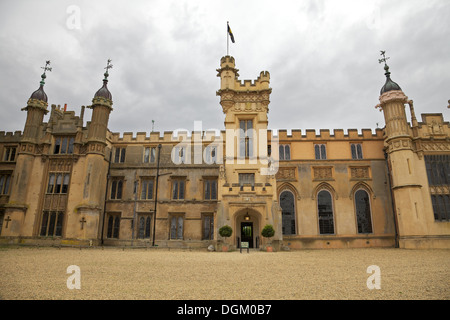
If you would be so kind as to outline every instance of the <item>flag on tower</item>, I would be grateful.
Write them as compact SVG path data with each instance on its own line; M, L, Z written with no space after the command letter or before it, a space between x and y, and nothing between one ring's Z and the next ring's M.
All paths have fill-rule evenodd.
M232 43L235 43L234 37L230 27L228 23L227 22L228 33L231 39Z

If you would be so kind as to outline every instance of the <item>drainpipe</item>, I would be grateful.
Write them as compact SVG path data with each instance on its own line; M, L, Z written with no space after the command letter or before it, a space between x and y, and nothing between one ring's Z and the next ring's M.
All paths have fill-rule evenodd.
M160 143L158 146L158 150L157 169L156 175L155 192L154 212L153 217L154 215L153 222L153 228L152 245L154 248L155 244L155 240L156 222L156 212L157 206L158 186L159 175L160 157L161 149L162 145Z
M112 147L109 155L108 168L107 174L106 187L104 201L103 216L102 220L101 237L101 245L105 244L104 243L104 227L106 215L106 206L108 190L108 187L110 175L110 168L112 152Z
M395 237L395 248L399 248L398 223L397 220L397 215L396 210L395 201L392 188L392 181L391 170L388 158L388 155L385 151L384 153L388 177L388 187L390 191L392 208L393 213L394 217Z

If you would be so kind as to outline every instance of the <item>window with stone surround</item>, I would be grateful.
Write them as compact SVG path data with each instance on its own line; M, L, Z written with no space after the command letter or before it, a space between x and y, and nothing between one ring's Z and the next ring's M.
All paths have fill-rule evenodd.
M326 152L326 145L324 144L316 144L314 145L315 153L315 159L318 160L325 160L327 159Z
M141 195L140 199L143 200L149 200L153 199L154 183L154 178L151 177L141 178Z
M180 200L185 199L185 180L187 180L183 177L179 177L177 178L173 178L172 181L172 199L176 200Z
M240 120L239 123L240 128L239 139L239 152L238 156L241 158L245 158L252 157L253 155L253 121L251 120Z
M118 239L119 238L120 224L120 214L108 214L107 236L107 238L114 238Z
M213 240L214 238L214 214L212 213L202 213L202 240Z
M64 213L60 211L44 211L43 214L42 218L40 236L49 236L61 237L62 235L62 230L64 215Z
M286 144L287 145L279 145L279 160L289 160L291 159L290 150L290 145Z
M143 162L146 163L155 163L156 155L156 148L154 147L145 147L144 150L144 157Z
M203 178L204 192L204 200L217 200L217 178Z
M73 154L74 148L74 137L56 137L55 140L54 150L53 154Z
M351 151L352 159L355 160L363 159L362 148L362 144L358 143L356 144L351 144Z
M173 240L181 240L183 239L184 219L184 213L179 213L175 214L170 214L170 239Z
M70 174L68 173L60 173L51 172L49 175L47 189L46 193L49 194L66 194L68 193L69 185Z
M140 214L138 220L138 238L141 239L150 239L151 229L152 215L150 214Z
M117 147L115 148L114 159L114 163L123 163L125 162L126 152L126 147Z
M113 179L111 183L110 194L110 198L111 200L115 200L122 199L122 196L124 184L124 180L119 178L115 178L117 179Z
M3 157L3 161L8 162L14 162L16 159L17 146L6 146L4 149Z
M371 209L369 196L367 192L362 189L358 189L355 193L354 199L355 203L356 216L357 220L357 225L358 233L372 233Z
M329 191L325 190L322 190L318 192L317 198L318 212L319 226L319 230L320 234L334 234L334 225L333 210L333 206L332 197Z
M0 172L0 195L5 195L9 194L11 178L11 173L4 173Z
M435 221L450 221L450 155L446 154L446 155L440 154L442 155L426 155L424 156L432 204Z

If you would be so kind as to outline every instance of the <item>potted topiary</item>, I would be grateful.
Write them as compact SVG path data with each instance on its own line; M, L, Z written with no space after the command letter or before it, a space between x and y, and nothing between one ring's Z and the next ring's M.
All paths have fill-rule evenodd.
M271 252L273 251L273 247L272 247L270 238L274 237L275 231L272 225L268 224L263 229L261 233L261 235L269 240L269 241L266 248L267 252Z
M232 229L230 226L226 225L224 226L223 226L219 229L219 233L221 237L227 238L231 236L232 234ZM222 251L226 252L227 250L228 252L228 245L224 243L222 246Z

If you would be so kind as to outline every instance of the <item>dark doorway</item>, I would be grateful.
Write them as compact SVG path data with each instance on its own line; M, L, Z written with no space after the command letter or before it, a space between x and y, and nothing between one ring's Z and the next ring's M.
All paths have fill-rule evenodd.
M241 225L241 242L248 242L249 244L249 248L253 248L253 222L242 222Z

